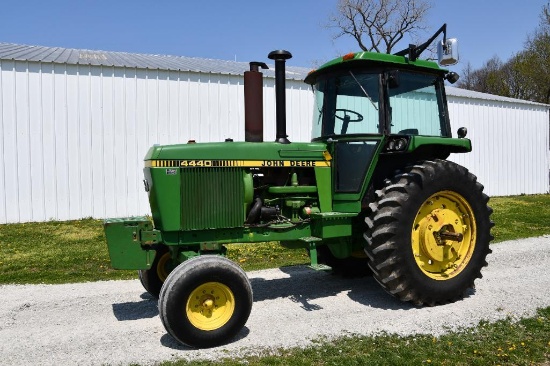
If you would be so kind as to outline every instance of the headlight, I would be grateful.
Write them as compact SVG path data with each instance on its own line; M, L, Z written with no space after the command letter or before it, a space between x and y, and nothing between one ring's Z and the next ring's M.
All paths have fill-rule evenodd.
M390 153L393 152L401 152L406 150L408 145L408 139L404 137L390 137L389 141L386 144L385 149L384 147L384 152Z

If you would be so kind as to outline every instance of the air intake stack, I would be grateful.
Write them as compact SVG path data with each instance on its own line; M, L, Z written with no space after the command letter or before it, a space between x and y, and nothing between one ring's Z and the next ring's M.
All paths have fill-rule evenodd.
M269 53L268 58L275 61L275 79L276 107L276 142L284 144L288 144L291 142L287 139L286 128L286 89L285 82L286 78L285 71L285 64L286 60L291 58L292 56L290 52L283 50L276 50Z

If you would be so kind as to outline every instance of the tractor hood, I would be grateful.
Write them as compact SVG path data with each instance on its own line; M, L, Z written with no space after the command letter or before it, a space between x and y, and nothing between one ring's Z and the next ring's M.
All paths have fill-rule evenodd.
M188 164L200 164L219 161L232 161L236 162L249 161L284 161L288 160L293 161L330 161L331 157L327 150L326 144L321 142L282 144L275 142L265 142L261 143L245 142L223 142L219 143L194 143L160 146L155 146L151 147L145 157L146 165L154 166L156 165L146 162L173 160L178 161L178 166L201 166ZM247 166L238 164L234 166ZM171 166L177 165L172 162Z

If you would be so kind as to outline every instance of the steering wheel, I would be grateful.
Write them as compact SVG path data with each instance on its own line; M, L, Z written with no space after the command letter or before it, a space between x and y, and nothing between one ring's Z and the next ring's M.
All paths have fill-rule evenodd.
M335 112L335 117L340 120L350 122L359 122L363 120L363 115L355 111L347 109L336 109ZM355 119L351 119L351 117L347 114L350 113L356 116L356 118ZM339 112L343 112L345 116L341 117L336 114Z
M335 112L334 116L338 119L343 121L341 132L342 135L346 134L350 122L359 122L363 120L363 115L355 111L350 110L346 109L336 109ZM336 114L338 112L343 112L345 116L341 117ZM356 119L351 119L351 116L347 114L350 113L354 115L355 115Z

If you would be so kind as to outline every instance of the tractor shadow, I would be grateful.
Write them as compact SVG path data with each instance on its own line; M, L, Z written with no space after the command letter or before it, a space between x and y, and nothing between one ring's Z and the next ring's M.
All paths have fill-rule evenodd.
M302 309L306 311L320 310L323 308L310 302L322 298L331 297L346 291L349 299L365 306L383 310L405 310L418 309L422 307L408 302L403 302L386 293L370 274L347 276L331 272L317 271L305 266L291 266L278 268L289 277L270 279L259 277L250 278L253 290L254 302L258 302L280 298L287 298L299 304ZM475 289L469 289L463 296L467 298L475 294Z
M311 303L311 301L322 298L331 297L343 292L347 292L347 296L352 300L363 305L386 310L406 310L418 308L411 304L399 301L386 293L371 275L353 276L349 277L330 272L316 271L304 266L291 266L278 268L288 276L283 278L267 279L260 277L254 277L250 279L253 288L254 302L258 302L280 298L287 298L294 302L299 303L301 308L307 311L322 310L320 306Z
M118 321L131 321L149 318L153 318L159 315L158 306L158 300L145 291L141 296L142 301L119 303L112 304L113 313Z
M371 275L345 276L331 272L315 271L305 266L289 266L279 268L286 276L282 278L263 278L252 272L250 280L253 291L253 301L258 302L282 298L286 298L298 304L306 312L322 310L322 307L311 302L317 299L332 297L345 291L350 299L362 305L385 310L406 310L415 309L419 307L409 303L402 302L386 293ZM146 292L143 292L139 301L112 304L113 313L118 321L130 321L158 317L158 300ZM475 289L470 289L465 293L465 299L475 294Z
M370 275L348 277L330 272L315 271L305 266L287 266L278 269L288 276L273 279L258 277L252 272L250 280L253 291L254 302L283 298L287 298L296 303L305 311L323 310L321 306L311 303L317 299L331 297L343 292L347 292L347 296L352 300L363 305L386 310L405 310L418 308L411 304L402 302L388 295ZM155 317L159 315L158 306L158 300L145 291L139 301L112 304L113 313L118 321L131 321Z
M343 292L353 301L365 306L385 310L405 310L418 309L419 307L409 303L402 302L386 293L371 275L354 276L350 277L330 272L315 271L305 266L291 266L278 268L287 276L280 278L263 278L261 273L250 273L250 281L253 291L253 299L255 303L273 299L285 298L297 303L301 309L308 312L322 310L322 306L312 303L317 299L333 297ZM143 292L139 301L112 304L113 313L118 321L130 321L157 317L159 313L158 308L158 300L146 292ZM176 350L185 351L191 351L197 349L181 344L169 334L164 334L159 341L165 347ZM249 336L250 330L245 326L236 336L227 343L233 343ZM476 291L471 288L465 295L465 298L472 296Z

